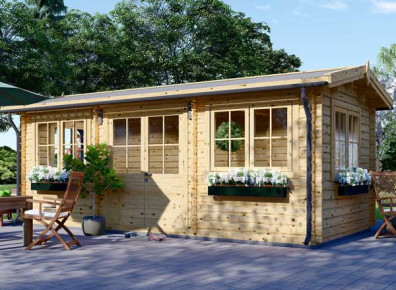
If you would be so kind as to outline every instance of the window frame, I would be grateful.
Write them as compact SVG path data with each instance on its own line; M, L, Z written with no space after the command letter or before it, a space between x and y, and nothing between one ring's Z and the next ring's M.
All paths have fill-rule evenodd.
M227 171L232 168L240 168L240 166L236 167L216 167L215 164L215 134L216 130L215 126L215 114L223 112L229 112L229 119L231 115L231 112L236 111L243 111L245 115L244 117L245 121L245 125L244 132L245 135L243 139L244 140L245 158L245 163L244 167L248 167L249 161L249 149L248 145L249 137L249 107L234 107L236 108L213 110L211 110L211 114L210 141L211 146L210 147L210 156L211 168L215 171ZM236 139L230 136L229 136L228 140ZM229 158L231 158L231 152L229 149ZM231 159L228 161L231 162ZM243 138L236 138L239 139Z
M332 153L331 164L333 179L338 172L342 172L350 167L349 160L349 143L350 145L349 136L349 128L350 116L356 117L357 119L357 136L357 166L360 166L360 158L359 158L361 150L361 115L360 108L334 100L332 105L332 109L331 140L331 144L332 148L331 153ZM335 138L336 130L336 112L344 113L346 115L345 150L345 169L338 169L336 163L336 136Z
M50 166L55 167L51 165L49 165L49 147L53 146L54 148L58 150L58 157L57 155L58 160L56 168L60 168L60 163L61 159L60 152L60 147L59 143L60 139L60 122L58 121L50 121L46 122L36 122L36 127L35 125L36 133L35 135L36 139L35 165L38 166ZM58 128L58 140L54 144L50 144L48 143L49 137L49 128L50 124L56 124L56 128ZM46 125L47 127L47 144L45 145L40 145L39 142L40 137L39 135L40 131L39 129L40 125ZM40 147L45 147L47 152L47 156L46 157L47 161L47 165L40 165L39 158ZM54 138L54 141L56 141L56 138Z
M140 174L144 172L149 172L149 127L149 118L156 117L162 117L164 123L165 117L169 117L173 116L178 118L178 135L179 141L177 145L179 152L178 173L164 173L164 169L162 173L151 173L154 175L166 175L179 176L183 174L183 154L185 154L182 144L183 140L182 131L185 125L183 123L185 120L184 114L177 112L172 113L158 113L150 115L144 114L126 114L122 116L109 117L109 124L108 136L109 144L114 147L114 142L113 138L114 134L114 120L124 120L141 118L141 172L139 173L131 172L127 172L128 167L127 166L128 159L126 159L126 173L122 174ZM175 144L163 144L152 144L152 146L162 146L163 151L167 145L171 146L175 146ZM128 147L128 145L116 145L115 147ZM165 126L163 129L163 143L165 136ZM135 146L135 147L140 145L130 145L129 147ZM128 135L128 128L125 134ZM163 168L166 166L163 162ZM165 159L165 155L163 155L163 159Z
M275 106L262 106L254 107L250 108L251 131L250 138L250 168L258 169L261 168L270 168L282 171L291 171L292 169L292 135L292 109L290 105L279 105ZM287 166L272 166L272 141L274 136L272 136L272 110L280 108L287 108L287 129L286 127L287 135L286 137L287 141ZM255 121L254 110L264 110L269 108L270 112L270 118L269 116L270 124L270 137L255 137ZM270 140L270 166L266 167L256 166L254 165L255 161L254 143L256 139L261 140ZM276 137L276 135L274 139L282 139L285 137Z
M61 125L60 124L61 129L59 140L60 154L62 162L63 164L63 158L66 154L64 152L64 148L63 148L66 144L65 142L64 144L64 135L65 123L72 122L73 122L73 138L77 137L76 136L75 133L75 123L79 122L83 122L83 127L84 133L82 145L84 149L83 150L83 156L85 156L85 153L87 149L87 131L86 120L84 119L77 119L75 120L64 120L60 121ZM73 143L67 144L70 145L72 149L72 155L74 159L75 157L74 147L78 144L75 139L74 141L73 139ZM85 164L85 159L84 162Z
M45 122L36 122L35 130L36 130L35 134L36 142L35 163L36 166L39 166L39 147L47 147L47 165L42 166L50 166L48 162L49 155L48 154L48 147L57 144L58 154L58 163L56 168L61 169L63 166L63 160L64 154L63 150L64 142L63 144L64 130L64 122L83 122L84 132L84 139L83 143L84 149L84 154L86 151L88 143L88 139L87 120L85 119L72 119L70 120L47 121ZM39 132L40 134L39 126L45 124L46 124L48 129L49 124L56 124L58 129L57 143L53 145L51 144L43 145L39 145ZM48 134L47 137L48 139Z
M294 154L293 147L298 150L298 144L294 141L293 137L298 135L298 128L293 128L299 124L295 119L298 115L296 112L297 109L296 102L287 103L284 102L277 104L270 103L257 105L231 106L225 109L211 106L210 111L210 171L218 172L222 172L242 167L215 167L215 134L216 130L215 126L215 113L221 112L244 111L245 113L245 135L244 139L245 143L245 163L244 167L257 169L264 168L271 168L285 172L292 172L295 170L294 165L298 160L298 152ZM287 167L266 167L254 166L254 139L255 141L254 132L255 128L254 113L255 110L268 109L272 110L279 108L286 108L287 110L287 155ZM298 175L297 171L293 173L293 177ZM270 117L270 121L272 125L272 120Z
M144 171L144 162L142 162L144 159L144 142L144 137L145 135L143 131L144 125L144 118L140 116L133 116L131 117L126 117L112 118L111 121L111 135L110 133L111 138L110 143L113 149L114 148L125 148L126 153L125 166L126 174L137 173L135 172L128 172L128 166L129 162L128 155L128 148L133 148L140 147L140 171ZM128 138L129 120L132 119L140 119L140 132L141 140L140 145L129 145L128 142ZM125 120L126 125L125 144L126 145L114 145L114 121L117 120ZM113 155L112 157L112 163L113 161Z

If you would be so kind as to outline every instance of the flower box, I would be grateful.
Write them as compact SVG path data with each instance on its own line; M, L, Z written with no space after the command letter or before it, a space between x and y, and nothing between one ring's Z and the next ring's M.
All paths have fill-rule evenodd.
M31 190L44 191L65 191L67 187L67 183L31 183Z
M348 196L355 195L364 194L369 192L369 185L358 185L352 186L348 185L344 186L342 185L338 185L338 190L337 188L338 194L338 196Z
M208 194L214 196L238 196L261 197L278 197L282 198L287 197L288 188L286 187L267 186L263 187L247 186L208 186Z

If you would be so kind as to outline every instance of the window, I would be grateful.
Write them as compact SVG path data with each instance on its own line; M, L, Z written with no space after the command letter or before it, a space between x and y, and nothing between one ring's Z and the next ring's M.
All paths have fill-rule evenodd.
M38 124L37 136L38 144L38 150L37 163L38 165L58 167L58 122L53 123L42 123Z
M159 116L157 117L148 117L148 169L150 173L171 174L179 174L179 116Z
M288 150L287 146L288 142L288 127L287 108L270 108L266 109L260 109L254 110L254 167L287 167L287 156Z
M359 152L359 120L358 113L343 108L335 107L334 122L334 140L335 150L334 148L335 156L334 160L335 164L335 170L337 171L344 170L349 167L357 167L359 164L359 160L358 156Z
M253 167L272 167L279 168L283 170L291 170L292 161L291 140L292 133L291 126L291 106L279 106L259 108L253 107L243 110L217 111L212 112L212 141L212 166L214 170L224 170L224 168Z
M131 118L129 119L117 119L113 121L113 166L116 171L120 173L137 173L141 172L141 118Z
M351 116L350 114L349 119L349 131L348 135L349 149L349 166L352 167L358 167L358 150L359 128L358 117L356 116Z
M75 158L79 159L84 162L85 145L84 147L85 138L84 121L68 121L66 122L62 122L63 132L62 147L64 155L71 155Z
M69 154L73 155L73 157L84 161L84 155L86 146L85 133L85 120L77 120L75 121L52 122L44 123L38 123L36 128L37 128L36 138L37 142L37 157L36 165L49 166L61 168L63 156Z
M229 111L225 112L215 112L215 135L214 139L215 143L215 149L214 153L215 157L215 167L241 167L245 166L245 111Z
M144 171L157 174L179 174L179 115L172 115L170 116L160 116L117 119L113 119L113 167L119 173L140 173Z

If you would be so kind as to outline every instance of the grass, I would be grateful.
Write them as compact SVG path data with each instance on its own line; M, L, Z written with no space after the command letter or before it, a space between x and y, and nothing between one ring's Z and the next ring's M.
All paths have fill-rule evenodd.
M13 189L16 188L16 184L0 184L0 191L3 190Z
M10 190L16 188L16 184L0 184L0 191L5 190ZM14 219L16 215L17 214L13 214L13 217L12 218ZM6 215L5 216L4 214L3 219L6 220Z
M376 220L382 220L382 216L380 212L380 211L376 205L376 211L375 216Z

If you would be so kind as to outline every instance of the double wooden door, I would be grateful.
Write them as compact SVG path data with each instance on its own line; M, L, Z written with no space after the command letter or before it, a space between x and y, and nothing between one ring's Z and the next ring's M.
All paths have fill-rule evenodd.
M113 156L113 166L117 172L123 176L126 186L125 193L118 196L113 194L107 196L104 201L103 208L108 224L112 228L134 230L153 228L159 228L166 232L178 232L186 227L188 205L187 194L187 123L187 117L184 112L164 115L156 114L150 114L111 119L109 123Z

